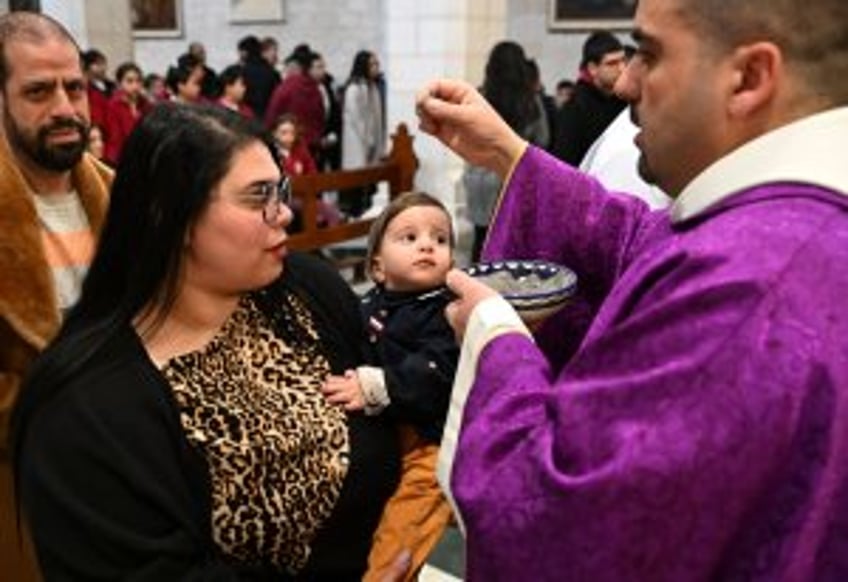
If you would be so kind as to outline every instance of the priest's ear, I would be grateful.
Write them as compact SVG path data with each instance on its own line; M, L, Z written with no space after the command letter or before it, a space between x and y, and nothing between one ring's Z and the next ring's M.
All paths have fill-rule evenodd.
M730 65L732 69L731 92L729 104L729 113L734 117L742 118L747 117L773 105L781 90L785 89L787 71L783 54L777 46L770 42L756 42L738 47L730 57Z

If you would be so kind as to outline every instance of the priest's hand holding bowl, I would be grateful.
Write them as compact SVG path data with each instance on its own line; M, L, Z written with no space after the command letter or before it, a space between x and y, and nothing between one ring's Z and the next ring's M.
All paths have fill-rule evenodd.
M477 305L490 297L500 295L509 303L530 330L534 330L548 317L565 306L571 299L576 291L577 277L572 271L560 265L540 260L502 260L473 265L462 271L453 270L447 280L448 289L458 296L458 300L449 305L446 312L449 321L460 339L464 336L470 314Z

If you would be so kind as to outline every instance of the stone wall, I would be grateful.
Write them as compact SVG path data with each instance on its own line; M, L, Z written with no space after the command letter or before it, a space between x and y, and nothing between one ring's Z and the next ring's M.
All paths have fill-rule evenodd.
M325 57L330 72L340 81L348 76L354 54L361 49L375 50L383 59L385 30L383 23L384 4L389 0L348 0L344 3L331 0L267 0L275 2L284 2L285 21L279 22L241 24L230 22L229 0L183 0L183 37L171 39L135 39L135 59L144 70L165 72L187 48L189 41L200 41L206 46L209 65L218 71L237 60L237 42L249 33L259 37L272 36L279 41L281 58L285 57L298 43L307 42Z

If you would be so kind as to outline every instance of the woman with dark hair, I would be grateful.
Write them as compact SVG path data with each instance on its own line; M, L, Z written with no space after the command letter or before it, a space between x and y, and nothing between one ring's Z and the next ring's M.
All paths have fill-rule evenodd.
M342 169L357 169L376 164L385 153L385 129L383 115L383 98L379 83L380 75L379 61L374 53L363 50L356 54L349 78L344 87L342 117ZM343 193L340 203L347 213L357 216L369 207L371 192L364 193L358 192Z
M54 341L37 362L15 408L13 441L18 488L46 579L228 580L239 579L360 580L382 507L396 485L399 467L397 446L391 426L327 403L319 390L327 377L357 366L363 360L357 340L362 333L357 299L335 271L313 258L287 253L288 195L268 137L250 121L216 106L159 106L143 119L127 142L118 167L104 230L80 299Z
M183 59L174 66L169 67L166 76L166 84L171 94L173 101L184 104L195 103L199 103L201 99L202 83L204 71L201 65L189 56L189 58Z
M532 143L540 145L546 136L547 128L537 105L525 54L521 45L511 41L502 41L494 46L490 53L485 70L485 75L481 93L511 128ZM501 186L501 181L495 174L483 168L468 165L463 174L463 182L466 192L469 217L474 227L474 238L472 248L472 261L478 261Z
M219 74L217 80L221 93L215 102L220 106L231 110L249 118L253 118L254 114L248 105L244 103L244 99L246 92L246 86L244 78L244 67L238 63L227 67Z

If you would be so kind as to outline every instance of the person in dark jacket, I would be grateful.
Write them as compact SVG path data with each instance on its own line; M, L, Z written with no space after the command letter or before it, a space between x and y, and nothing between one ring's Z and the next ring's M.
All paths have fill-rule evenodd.
M280 75L262 55L262 45L257 37L251 35L242 39L238 44L238 49L244 69L244 78L247 88L244 100L254 113L257 119L264 119L267 107L275 88L281 81Z
M555 156L574 166L578 166L588 150L595 141L626 106L626 102L614 94L613 89L616 81L626 65L626 57L623 44L609 31L598 31L590 35L584 44L581 65L581 76L576 83L573 95L558 111L553 152Z
M187 54L191 55L202 67L204 72L201 89L201 93L204 99L208 101L212 101L218 98L221 92L221 85L215 70L208 66L205 46L201 43L196 41L190 43Z
M367 264L376 287L363 298L362 308L367 334L367 343L373 351L374 364L347 371L343 377L331 377L324 388L328 400L351 410L364 410L366 414L385 416L399 422L403 460L403 472L397 493L387 504L371 554L366 582L382 581L397 552L404 547L412 551L412 565L405 580L413 579L444 530L451 517L451 511L435 480L435 465L459 355L455 338L443 314L449 298L443 293L445 278L453 263L452 253L454 240L450 216L440 201L424 193L406 193L392 201L374 223L369 235Z

